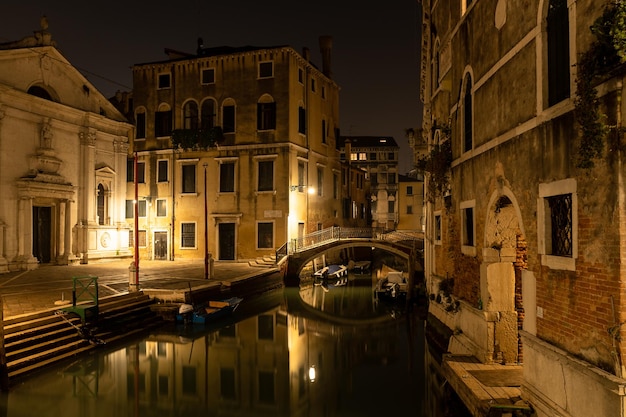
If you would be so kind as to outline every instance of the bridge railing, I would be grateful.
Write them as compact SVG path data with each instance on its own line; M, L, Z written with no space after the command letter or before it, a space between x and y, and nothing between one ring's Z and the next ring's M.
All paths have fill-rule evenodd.
M331 227L326 229L320 230L301 237L292 239L291 241L287 242L276 251L276 261L278 262L286 256L322 245L326 243L343 239L383 239L384 233L384 228L355 228Z

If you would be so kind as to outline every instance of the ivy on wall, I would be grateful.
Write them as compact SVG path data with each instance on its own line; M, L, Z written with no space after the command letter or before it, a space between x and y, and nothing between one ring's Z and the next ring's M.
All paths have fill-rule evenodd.
M577 96L575 100L576 118L582 133L580 149L578 154L577 167L582 168L594 168L594 159L601 157L609 128L606 124L606 116L601 112L595 87L600 77L609 73L613 69L626 61L626 0L613 0L605 8L602 15L594 22L590 29L596 38L587 52L581 55L578 62L576 85L577 89Z
M450 169L452 161L452 153L450 136L452 131L449 126L436 126L435 129L440 129L443 135L439 142L432 147L429 153L423 156L417 160L416 167L420 170L429 174L428 191L428 200L434 202L435 198L443 195L449 189L450 173Z

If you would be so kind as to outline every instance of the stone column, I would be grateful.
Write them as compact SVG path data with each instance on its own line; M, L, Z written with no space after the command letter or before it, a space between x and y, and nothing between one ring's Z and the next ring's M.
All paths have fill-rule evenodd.
M57 245L58 249L57 258L57 264L62 265L66 265L70 263L70 256L72 255L71 246L72 231L71 222L71 200L63 200L59 202L58 207L59 207L57 220L58 222L58 234Z
M72 245L73 232L72 231L72 204L72 200L65 200L65 219L64 223L65 229L64 236L64 240L65 256L68 264L76 263L78 259L74 252L74 249Z
M33 220L32 218L33 202L32 198L27 197L19 200L18 217L18 257L20 265L20 269L29 270L35 269L38 265L38 260L32 254L32 224Z
M95 149L96 133L94 129L90 129L86 132L80 132L81 154L81 190L83 195L79 196L83 206L80 209L79 219L86 225L93 225L97 224L96 217L96 196L97 191L95 181Z
M4 248L3 241L4 243L5 223L1 221L0 222L0 274L9 272L8 267L8 262L6 259L4 255Z

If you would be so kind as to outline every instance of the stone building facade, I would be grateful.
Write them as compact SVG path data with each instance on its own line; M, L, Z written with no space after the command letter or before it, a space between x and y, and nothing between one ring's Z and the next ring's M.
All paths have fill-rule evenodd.
M399 146L393 137L365 136L343 136L338 139L342 160L350 161L352 165L365 171L370 184L371 212L371 227L378 227L388 230L395 230L398 223L398 176Z
M129 140L133 127L117 109L77 70L59 52L50 34L47 21L43 17L41 28L31 36L18 41L0 44L0 197L0 272L34 269L40 264L67 264L95 259L128 256L128 232L122 208L126 193L126 163Z
M321 70L311 62L309 50L305 48L302 54L287 46L265 47L205 47L200 40L195 55L168 50L168 60L135 65L133 69L132 117L136 126L136 134L130 152L129 167L134 167L134 153L137 157L138 240L140 257L150 259L204 258L206 251L218 260L242 260L271 255L283 244L311 232L341 223L341 166L336 144L339 121L339 86L332 80L330 63L332 40L328 37L320 37L323 65ZM127 222L134 230L134 177L128 176Z
M625 286L625 223L623 140L623 63L613 50L600 48L590 28L608 9L625 10L624 1L562 0L515 1L423 0L422 97L424 104L424 136L439 161L447 161L443 153L451 151L446 175L441 175L441 166L428 172L427 181L439 183L429 189L426 220L425 265L428 290L433 294L451 295L455 309L433 301L428 309L432 316L452 329L448 352L473 355L485 363L522 363L524 372L523 397L539 416L623 416L626 343L620 333L626 319ZM606 135L583 136L585 124L579 117L601 111L598 127ZM584 64L588 51L610 51L595 62L609 65L590 75ZM600 102L596 103L583 94L581 80L590 82Z

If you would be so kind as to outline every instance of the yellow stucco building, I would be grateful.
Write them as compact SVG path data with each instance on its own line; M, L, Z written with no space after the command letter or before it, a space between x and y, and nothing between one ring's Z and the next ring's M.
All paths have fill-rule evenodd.
M129 154L127 186L126 218L130 228L135 229L135 158L136 154L137 234L140 257L146 259L204 258L207 250L217 260L242 260L271 255L283 244L313 231L342 223L341 164L336 145L339 122L339 86L331 79L330 62L332 39L322 36L319 41L324 64L321 70L311 63L308 49L301 54L288 46L266 47L204 47L200 40L195 55L168 50L168 60L135 65L133 69L132 115L137 130ZM133 245L135 233L131 231Z

